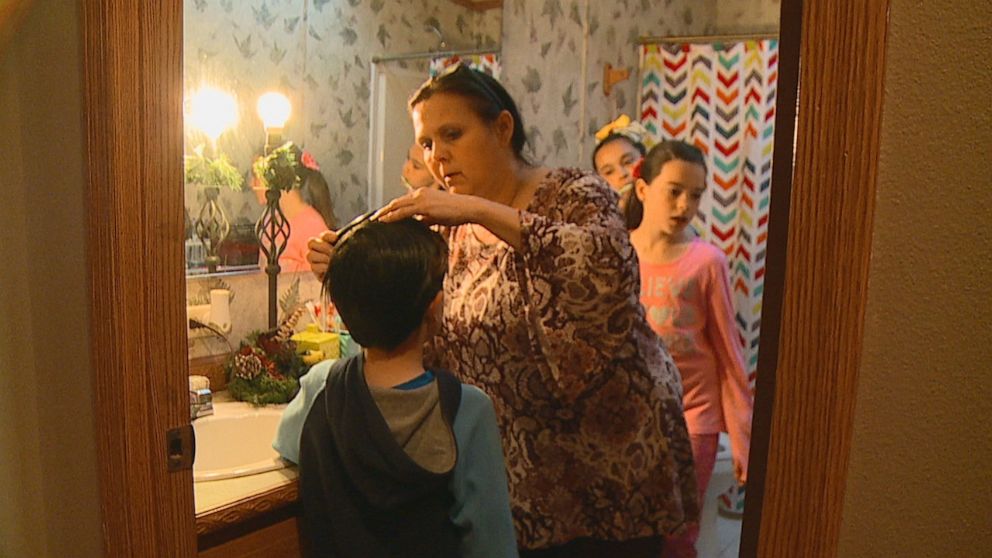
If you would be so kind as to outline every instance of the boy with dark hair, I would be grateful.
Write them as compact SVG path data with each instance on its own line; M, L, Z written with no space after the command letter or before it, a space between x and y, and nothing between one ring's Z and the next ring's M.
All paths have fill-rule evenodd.
M284 457L299 464L304 537L310 556L378 557L407 556L516 556L516 544L510 512L504 460L492 402L480 389L462 384L446 371L423 369L423 345L438 331L443 303L443 281L447 266L447 247L441 236L413 219L393 223L365 222L342 235L337 241L323 285L354 340L365 348L358 356L317 365L301 380L301 392L286 409L274 446Z

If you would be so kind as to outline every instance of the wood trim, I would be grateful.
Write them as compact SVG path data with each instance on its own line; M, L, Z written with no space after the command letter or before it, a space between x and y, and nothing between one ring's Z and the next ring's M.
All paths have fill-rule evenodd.
M740 555L769 557L836 556L839 538L861 352L869 270L882 105L888 2L805 2L784 0L782 8L782 57L795 56L795 29L801 29L799 58L782 59L782 73L799 71L799 105L792 185L785 193L778 189L780 182L788 184L786 156L791 154L786 126L778 129L767 264L766 301L758 376L755 430L770 424L770 436L751 451L767 465L759 468L756 501L750 485ZM792 100L780 97L777 125L789 114L782 105ZM777 342L768 343L766 324L773 324Z
M202 558L295 558L302 556L302 551L300 521L297 515L276 518L270 522L255 526L248 531L212 546L202 547L198 555Z
M253 495L203 514L196 518L196 533L201 536L214 532L296 503L299 496L297 479L293 479L291 482L262 493Z
M167 473L166 430L188 424L187 355L184 297L182 158L182 3L178 0L155 2L118 2L111 0L89 0L82 3L84 98L87 170L88 254L91 295L91 329L104 543L109 556L195 556L192 472Z

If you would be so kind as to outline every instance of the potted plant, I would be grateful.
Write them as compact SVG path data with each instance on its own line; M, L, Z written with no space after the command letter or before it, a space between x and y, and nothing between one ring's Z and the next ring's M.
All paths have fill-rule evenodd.
M204 154L205 146L201 144L193 149L193 154L184 157L184 176L186 185L197 185L203 188L205 202L193 226L194 232L205 248L208 272L215 273L219 264L218 248L230 232L230 224L218 200L220 187L226 187L234 191L242 191L244 179L227 157L222 154L212 158Z

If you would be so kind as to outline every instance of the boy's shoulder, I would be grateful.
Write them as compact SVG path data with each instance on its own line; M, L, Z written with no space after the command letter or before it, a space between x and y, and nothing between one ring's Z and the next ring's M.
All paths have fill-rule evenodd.
M473 422L482 419L495 418L495 412L492 400L487 394L477 387L466 383L461 383L461 400L456 417L456 423L469 421Z

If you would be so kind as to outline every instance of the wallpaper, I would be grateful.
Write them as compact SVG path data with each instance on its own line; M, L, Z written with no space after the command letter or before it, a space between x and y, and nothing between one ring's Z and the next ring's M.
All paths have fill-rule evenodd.
M591 0L506 0L503 11L503 82L518 101L528 133L533 159L544 164L590 167L594 131L623 112L633 116L637 111L637 90L636 75L638 63L637 39L641 36L704 35L719 33L752 33L777 29L779 0L618 0L607 2ZM631 70L631 77L616 86L608 98L602 90L603 69L606 63Z
M205 83L233 92L239 102L239 124L221 136L217 147L247 174L253 156L261 152L265 137L255 106L258 96L275 89L290 97L293 113L283 135L302 145L315 156L331 186L337 220L346 222L367 208L368 125L371 56L425 51L440 48L443 36L447 48L473 48L499 45L500 11L476 12L446 0L250 0L185 0L184 79L187 94ZM260 211L253 195L224 192L220 201L231 220L255 220ZM202 203L202 194L191 188L187 195L187 206L193 214ZM204 140L202 135L193 130L186 130L187 150Z

